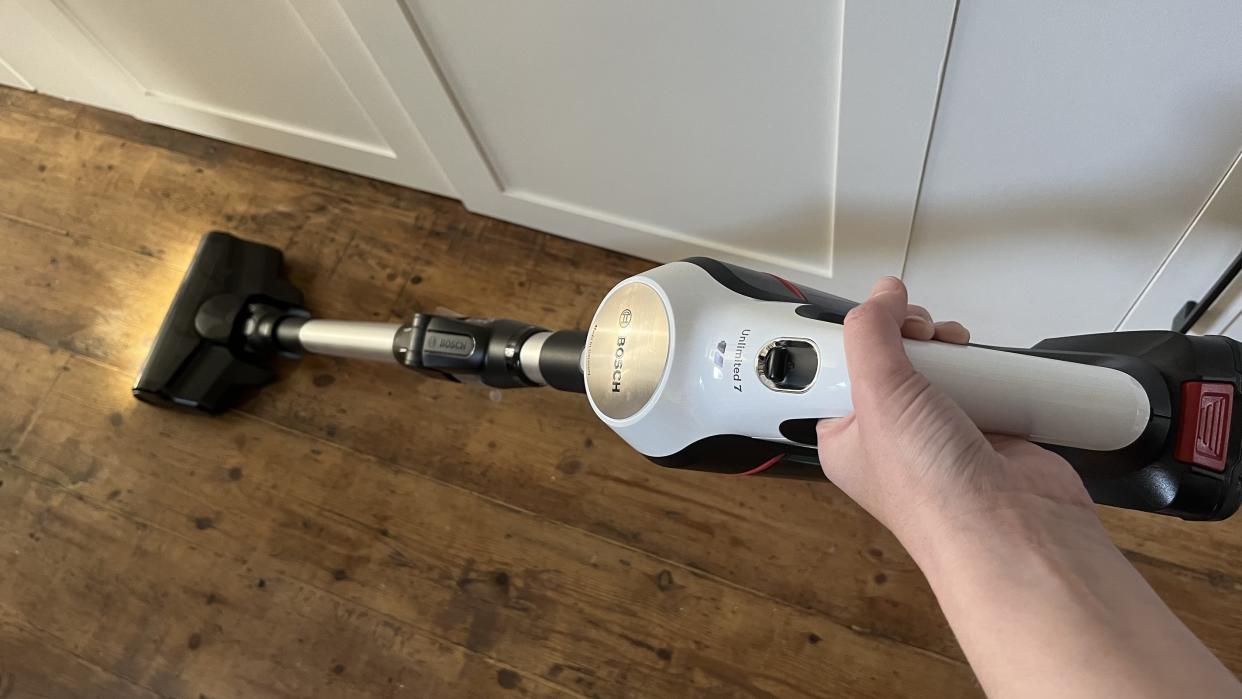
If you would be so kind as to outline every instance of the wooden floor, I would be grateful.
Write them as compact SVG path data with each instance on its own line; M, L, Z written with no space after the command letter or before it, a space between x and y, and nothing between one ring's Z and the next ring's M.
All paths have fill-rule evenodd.
M649 263L467 213L453 201L141 123L113 114L15 91L0 91L0 697L61 696L207 697L690 696L964 696L979 691L924 581L894 539L829 484L734 479L663 470L638 457L594 418L583 397L543 390L496 392L430 380L389 367L311 357L241 412L215 419L161 411L132 400L129 385L201 233L217 228L281 246L311 308L323 316L402 320L421 308L515 317L554 327L583 327L606 289ZM1242 671L1242 517L1224 524L1195 524L1110 510L1104 514L1116 541L1177 612L1236 671Z

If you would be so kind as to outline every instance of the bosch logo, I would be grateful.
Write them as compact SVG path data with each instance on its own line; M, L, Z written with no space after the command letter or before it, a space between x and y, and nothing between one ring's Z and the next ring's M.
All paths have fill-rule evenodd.
M617 337L616 347L614 357L612 380L611 387L612 392L617 393L621 392L621 383L623 362L625 351L625 337Z
M617 393L621 392L621 381L623 362L625 350L625 337L620 335L617 339L613 365L614 370L612 378L611 387L612 392ZM629 327L632 321L632 312L629 308L625 308L620 313L618 322L619 327L623 329Z

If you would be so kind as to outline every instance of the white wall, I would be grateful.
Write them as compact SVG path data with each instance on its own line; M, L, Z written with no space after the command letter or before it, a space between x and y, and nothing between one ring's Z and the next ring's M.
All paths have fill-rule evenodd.
M940 315L962 318L984 342L1028 344L1050 335L1106 331L1116 328L1242 148L1242 4L1232 0L1090 2L1009 0L961 0L905 272L914 295Z
M1165 327L1178 306L1214 279L1242 238L1229 220L1192 238L1187 230L1242 147L1242 4L1236 0L1047 0L831 0L700 0L585 3L575 0L212 0L0 0L0 81L122 111L150 121L460 198L471 210L658 261L703 253L802 280L841 295L861 296L878 275L904 273L915 297L939 316L964 320L982 342L1027 345L1045 337L1135 327Z
M585 3L575 0L477 1L405 0L420 43L414 46L390 24L363 29L368 45L389 47L377 55L469 209L657 261L704 254L772 271L848 294L863 293L877 276L901 271L954 5L948 0L910 4L899 0L837 1L694 0Z

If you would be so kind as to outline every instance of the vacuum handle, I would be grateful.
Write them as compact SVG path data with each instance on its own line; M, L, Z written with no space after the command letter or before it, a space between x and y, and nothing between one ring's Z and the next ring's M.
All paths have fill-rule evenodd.
M1132 376L1115 369L1028 355L1002 349L905 340L905 348L912 365L934 385L955 401L983 432L1022 437L1038 443L1101 451L1115 451L1131 444L1145 431L1151 416L1150 401L1145 389Z

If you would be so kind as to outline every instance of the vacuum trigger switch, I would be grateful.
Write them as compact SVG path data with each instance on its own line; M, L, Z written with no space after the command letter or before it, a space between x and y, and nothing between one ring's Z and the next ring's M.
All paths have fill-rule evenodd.
M758 353L756 368L761 382L770 389L778 391L799 393L807 390L814 381L818 370L819 359L816 347L810 341L794 338L781 338L765 344Z
M784 382L792 365L789 355L789 350L785 347L778 346L772 348L767 355L767 360L763 369L764 375L768 380L774 384L780 384Z

